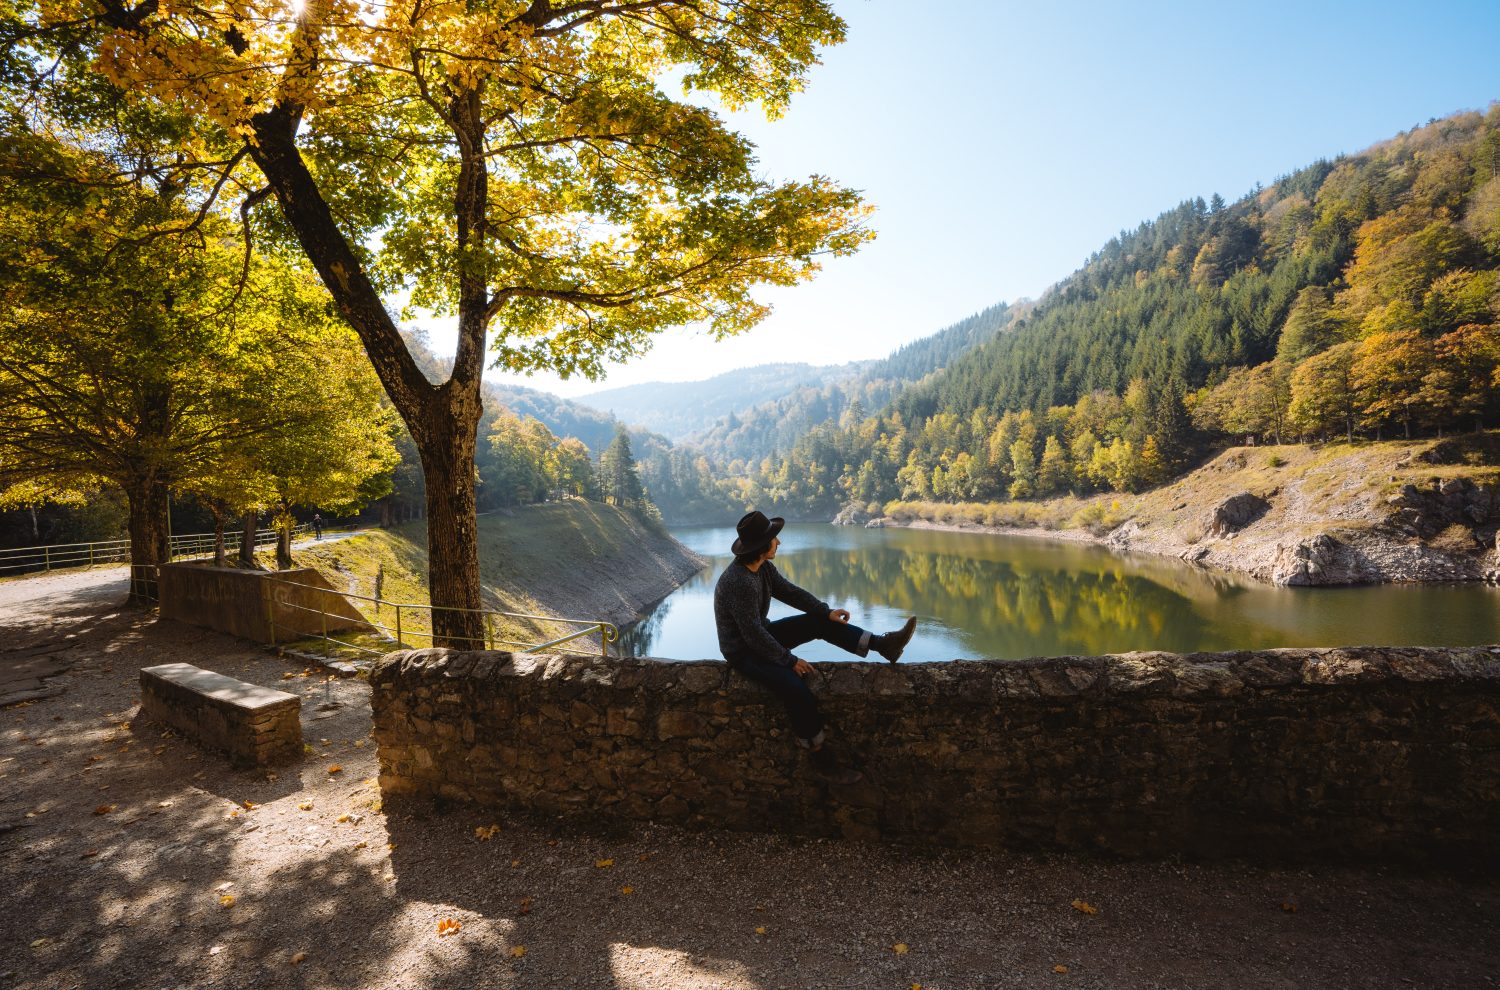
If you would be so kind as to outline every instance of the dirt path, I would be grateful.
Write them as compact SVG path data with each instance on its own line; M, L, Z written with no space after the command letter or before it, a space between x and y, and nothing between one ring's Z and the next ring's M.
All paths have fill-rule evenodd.
M0 987L63 990L75 987L553 988L770 990L796 988L1197 987L1313 988L1495 986L1500 959L1500 880L1366 868L1275 869L1232 864L1114 863L1071 857L949 852L651 828L594 829L478 814L466 808L380 808L369 730L368 691L361 681L324 682L249 644L122 609L124 572L46 576L19 595L12 582L0 587L0 646L15 651L71 635L67 693L0 710ZM302 694L307 758L274 774L241 772L148 724L134 724L138 667L178 659ZM455 935L438 936L438 923L450 918L462 923ZM1076 899L1098 909L1092 916L1072 907ZM474 829L501 825L487 842Z

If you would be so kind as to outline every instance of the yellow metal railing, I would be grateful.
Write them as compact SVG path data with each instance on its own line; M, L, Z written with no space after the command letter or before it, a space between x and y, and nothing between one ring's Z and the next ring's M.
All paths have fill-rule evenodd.
M374 607L360 612L360 624L394 641L397 647L406 646L409 638L424 638L435 642L435 634L431 631L431 615L436 612L457 612L482 615L485 634L470 641L474 648L493 649L504 646L517 648L515 652L532 653L550 649L569 653L594 652L559 648L589 636L599 635L598 653L605 658L610 657L610 645L619 642L619 631L615 625L605 621L483 609L470 609L397 602L288 581L280 581L268 575L264 605L272 645L278 645L278 630L284 629L290 634L285 641L314 638L364 654L381 655L387 651L336 638L329 633L329 619L345 624L354 621L349 616L339 615L311 606L279 599L275 595L275 588L294 588L320 595L335 595L348 602L362 602ZM554 623L582 627L564 635L537 643L503 637L500 633L503 619ZM275 621L278 607L319 616L319 631L311 632L301 625L295 626ZM385 609L391 610L393 624L387 625L372 619L369 611L380 617ZM423 614L427 619L425 630L405 620Z

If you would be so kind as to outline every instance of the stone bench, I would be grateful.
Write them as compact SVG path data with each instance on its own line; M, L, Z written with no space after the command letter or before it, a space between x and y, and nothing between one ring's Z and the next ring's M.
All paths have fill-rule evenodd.
M141 716L179 730L192 742L227 755L233 764L261 766L295 760L302 752L299 696L255 685L185 663L172 663L140 669Z

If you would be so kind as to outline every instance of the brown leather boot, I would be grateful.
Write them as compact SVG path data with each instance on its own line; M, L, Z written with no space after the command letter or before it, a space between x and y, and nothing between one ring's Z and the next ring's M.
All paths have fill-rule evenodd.
M883 658L892 663L896 663L900 658L905 648L913 637L917 622L916 617L910 617L899 630L880 636L875 646L876 650Z

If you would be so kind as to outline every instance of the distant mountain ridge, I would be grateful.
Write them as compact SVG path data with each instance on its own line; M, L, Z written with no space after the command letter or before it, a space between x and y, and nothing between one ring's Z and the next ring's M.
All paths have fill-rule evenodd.
M830 366L816 366L804 363L771 363L728 372L708 379L685 382L654 382L609 389L576 397L571 402L614 415L622 421L662 434L675 442L706 429L726 415L775 400L806 386L820 387L837 380L854 377L872 361Z

